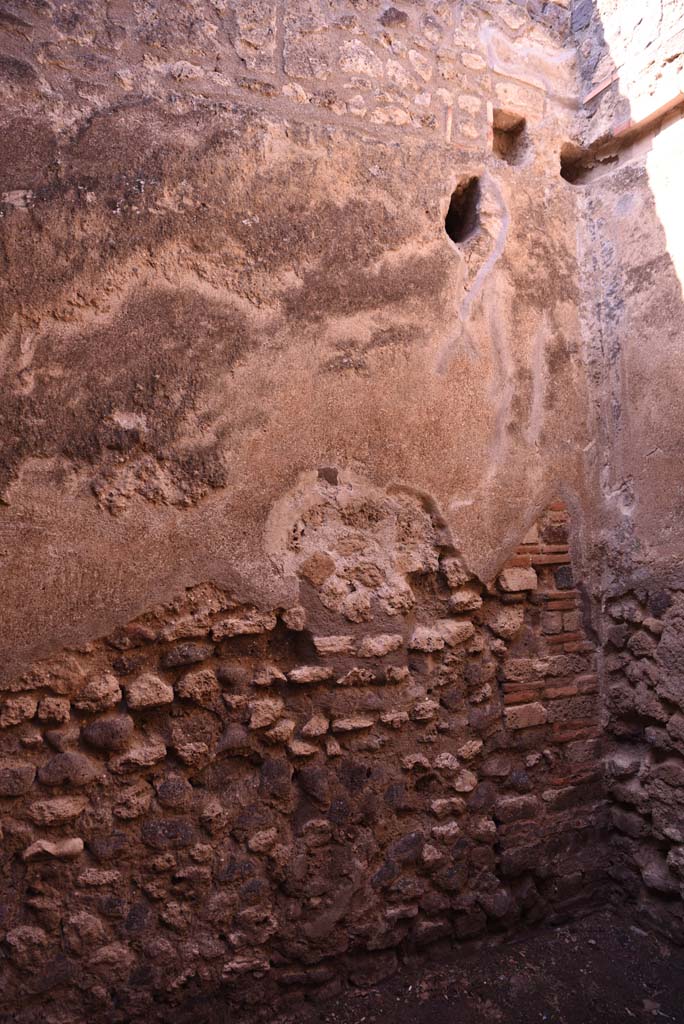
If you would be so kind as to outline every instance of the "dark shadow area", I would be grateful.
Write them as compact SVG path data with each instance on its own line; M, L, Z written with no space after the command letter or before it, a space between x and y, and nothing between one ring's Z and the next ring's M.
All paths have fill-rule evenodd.
M555 926L542 925L516 939L489 947L485 955L474 947L457 957L448 942L430 947L428 960L423 952L407 958L389 978L380 970L358 967L353 987L332 989L322 967L309 969L313 985L308 999L293 1001L291 1010L278 1015L279 1024L524 1024L614 1024L663 1022L682 1024L684 1017L681 995L684 984L684 950L667 947L614 911L605 911L580 920ZM187 1004L169 1019L170 1024L223 1024L235 1020L219 999ZM240 1017L241 1024L251 1024L254 1016Z
M524 160L529 148L525 118L511 112L499 109L495 109L493 113L492 129L493 133L493 152L500 159L513 166L520 164Z
M479 225L480 181L478 177L472 177L461 181L452 194L448 211L445 220L445 230L450 239L457 244L463 243L473 236Z
M605 738L607 795L611 803L610 875L619 885L625 909L639 925L684 944L684 923L681 803L684 786L684 681L681 653L684 642L683 594L684 506L681 489L682 415L684 380L681 369L682 323L682 225L675 177L682 150L680 115L684 99L675 81L663 86L668 66L679 58L682 12L657 2L617 10L603 0L576 2L573 19L582 82L577 138L560 149L560 174L580 192L579 226L583 241L579 264L590 384L596 419L596 453L587 466L595 481L600 559L593 569L595 594L601 594L605 653L602 685L606 708ZM627 955L616 952L622 969ZM681 994L681 976L672 983Z

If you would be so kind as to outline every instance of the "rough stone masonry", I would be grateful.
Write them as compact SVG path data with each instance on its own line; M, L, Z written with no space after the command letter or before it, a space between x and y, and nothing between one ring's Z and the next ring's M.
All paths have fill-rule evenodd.
M441 941L466 946L619 901L672 940L684 941L684 507L682 496L681 276L671 195L659 187L684 156L677 83L684 64L684 18L677 2L596 0L289 0L118 0L114 3L9 0L0 7L0 312L0 637L0 1019L17 1024L172 1020L215 996L244 1019L389 976L407 952Z

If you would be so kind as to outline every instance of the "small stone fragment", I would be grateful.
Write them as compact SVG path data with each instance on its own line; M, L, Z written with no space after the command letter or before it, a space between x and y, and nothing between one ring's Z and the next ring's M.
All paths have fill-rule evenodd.
M412 678L409 669L405 666L386 666L384 674L386 684L393 685L407 684L412 682Z
M487 624L494 634L503 639L513 639L520 630L524 622L525 608L520 605L496 605L486 609L486 620Z
M261 956L240 955L235 957L223 965L221 976L223 980L232 980L246 973L257 973L257 977L263 972L269 971L271 966L268 958Z
M174 752L179 759L185 764L196 767L201 765L205 765L210 755L210 748L208 744L202 741L191 741L180 734L173 739L171 746Z
M134 730L134 721L129 715L121 714L96 719L88 723L82 731L83 738L91 745L100 749L112 751L124 751L130 743Z
M535 570L531 568L516 567L512 567L503 570L498 577L498 584L501 590L508 593L536 590L538 585L538 579Z
M132 820L147 812L151 804L153 792L152 788L145 780L139 779L130 786L119 790L116 796L113 806L113 813L115 817L124 820Z
M100 773L101 769L100 765L81 753L68 751L63 753L59 753L39 769L38 776L40 782L45 785L50 786L69 784L75 786L84 786L93 781Z
M388 7L380 17L380 23L387 28L406 28L409 22L408 15L404 12L394 7Z
M69 723L57 728L45 730L44 738L51 748L61 753L66 751L78 744L80 737L80 731L78 723L70 719Z
M606 759L605 763L607 774L612 777L622 779L634 774L638 771L644 760L644 753L638 749L629 750L631 749L624 747L611 753Z
M80 855L84 848L83 840L76 837L52 842L44 839L38 840L22 852L22 859L26 861L42 856L46 856L58 859L71 859Z
M200 662L211 656L214 652L214 646L209 644L203 644L187 642L175 646L170 650L163 654L160 660L161 667L167 669L172 669Z
M446 577L450 588L455 588L460 587L470 579L470 575L463 565L456 557L451 556L441 559L440 566Z
M247 685L252 679L252 669L238 662L224 662L217 667L216 672L217 679L221 686L239 688Z
M299 684L304 684L324 682L333 679L335 674L332 668L325 666L304 666L291 670L287 675L288 680L292 683Z
M366 729L372 727L374 723L373 719L368 717L357 715L359 716L351 716L343 718L334 719L332 723L332 728L333 732L342 733Z
M365 658L382 657L402 647L403 643L403 636L396 634L381 634L373 636L368 636L364 637L359 646L358 651L359 656Z
M70 821L78 817L85 809L88 802L84 797L65 796L37 801L28 808L28 816L36 824L42 826L49 826Z
M287 678L284 673L274 666L270 665L265 665L258 669L252 681L253 685L263 687L272 685L277 682L286 682Z
M305 609L301 606L295 606L282 612L281 617L288 629L298 632L302 631L306 625L307 618Z
M423 833L419 831L415 831L402 835L391 843L387 851L388 859L403 865L415 864L419 859L425 840Z
M296 727L296 722L287 718L283 718L264 734L264 738L270 742L275 744L288 742L292 736Z
M470 820L469 825L469 833L473 839L483 842L492 843L496 840L496 824L491 817L481 816Z
M409 754L401 758L401 766L406 770L411 771L418 768L429 770L430 766L430 762L426 756L422 754Z
M627 642L627 646L633 655L637 658L653 657L658 645L658 641L648 633L643 630L638 630L631 635Z
M453 772L458 770L460 766L457 758L449 752L443 752L436 757L434 763L434 767L440 770Z
M44 697L38 705L37 716L42 721L54 721L62 723L68 721L70 717L70 711L71 705L69 699L64 697Z
M309 757L319 753L319 748L312 744L299 740L291 740L288 746L288 752L294 757Z
M354 653L354 637L345 635L341 636L331 635L333 636L321 636L312 638L317 653L322 656L343 655L350 655Z
M254 608L245 611L239 615L232 615L214 625L211 632L212 638L217 641L230 637L241 635L255 635L273 630L277 623L277 615L273 612L263 612Z
M423 848L421 855L421 859L424 865L429 868L443 862L444 860L444 853L430 844L426 844Z
M447 645L452 647L471 639L475 633L475 628L471 621L465 620L454 620L444 619L436 623L436 627Z
M445 640L440 630L435 627L418 627L414 632L409 641L409 648L413 650L417 650L429 653L444 649L445 644Z
M192 845L196 842L196 834L195 827L191 822L177 818L146 820L141 827L141 840L148 846L157 850L182 849Z
M235 757L247 756L251 754L253 747L253 742L247 729L242 725L238 723L230 723L226 728L217 746L217 754L224 754Z
M268 853L274 846L278 837L278 833L276 828L269 828L269 829L258 831L248 838L247 845L250 851L257 853Z
M254 730L265 728L274 724L282 714L284 708L284 704L282 700L277 698L249 702L250 714L249 728Z
M450 610L456 613L463 613L476 610L482 607L483 603L482 597L476 589L472 587L466 586L452 592L449 601L449 606Z
M27 972L34 971L39 964L43 961L50 942L49 936L42 928L28 925L21 925L7 932L5 936L5 941L9 950L9 959L20 969Z
M466 769L461 769L450 779L450 785L456 792L470 792L477 786L478 782L477 776L472 772Z
M439 710L439 703L433 699L426 698L416 703L411 710L410 717L413 721L430 721L435 718Z
M134 709L160 706L172 703L174 698L174 690L170 683L152 673L145 673L124 684L128 706Z
M468 741L460 747L458 748L457 753L458 757L463 760L470 760L479 754L483 748L483 743L481 740L477 739Z
M431 812L438 818L441 819L450 815L457 815L462 814L465 810L465 801L459 797L451 798L440 798L431 802L430 807Z
M342 602L342 612L349 621L357 623L368 621L372 619L371 608L371 601L370 594L364 590L355 590L344 598Z
M383 63L373 51L359 40L355 39L343 43L340 49L340 68L347 73L358 75L366 75L375 81L383 75Z
M409 721L409 716L407 712L403 711L399 712L395 711L387 711L381 713L380 720L382 724L390 728L399 729Z
M510 729L522 729L545 724L548 717L547 712L543 705L538 702L510 707L505 708L504 713L506 725Z
M30 719L35 715L37 708L37 699L29 694L23 694L15 697L9 698L5 701L0 709L0 728L8 728Z
M36 770L34 765L29 763L16 761L5 761L0 763L0 796L11 797L22 795L29 791L34 781Z
M21 746L27 749L37 749L43 747L48 735L46 733L45 738L38 728L31 726L27 726L22 732L21 741Z
M458 823L454 822L450 822L443 825L434 826L431 830L431 835L436 839L440 841L447 842L454 841L461 834L461 829Z
M332 557L325 552L315 552L304 561L300 567L299 571L301 575L310 581L314 586L319 587L332 575L335 570L335 563Z
M153 765L166 757L166 745L160 737L147 736L145 740L109 762L109 770L117 774L122 774Z
M115 870L92 868L88 868L79 875L77 881L80 886L87 887L110 887L116 885L119 881L121 876L119 872Z
M375 672L367 668L355 667L336 680L336 685L341 687L352 686L367 686L373 684L376 680Z
M102 675L94 676L88 680L72 701L74 707L79 710L95 712L105 710L114 706L121 700L122 694L118 679L110 673L103 673Z
M189 807L192 801L193 789L189 782L182 775L168 775L154 782L158 802L163 806L178 809L185 809Z
M328 719L322 714L314 714L304 725L301 730L302 735L309 738L315 738L326 734L330 724Z
M197 669L184 674L176 685L176 691L179 697L193 702L209 710L215 707L221 696L221 691L215 673L210 669Z

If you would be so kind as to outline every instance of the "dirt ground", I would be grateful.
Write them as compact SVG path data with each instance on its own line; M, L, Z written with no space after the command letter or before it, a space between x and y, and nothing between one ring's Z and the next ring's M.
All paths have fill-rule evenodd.
M337 1000L312 1009L309 1005L285 1019L288 1024L439 1024L589 1024L629 1024L633 1022L684 1022L684 949L674 947L613 913L602 913L559 927L542 927L524 938L457 959L453 953L436 963L428 956L400 970L394 977L368 991L348 990Z

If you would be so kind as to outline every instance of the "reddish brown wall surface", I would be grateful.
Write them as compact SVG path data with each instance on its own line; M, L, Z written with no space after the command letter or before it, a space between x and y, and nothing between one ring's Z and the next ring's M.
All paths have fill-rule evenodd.
M110 636L33 669L12 684L0 719L5 753L0 773L4 836L2 911L6 954L2 989L20 1021L31 1020L46 996L87 1017L168 1019L169 1008L220 993L229 1005L261 1001L280 1006L310 986L326 991L341 978L367 979L393 971L399 953L443 938L467 940L586 910L611 895L605 839L608 821L601 776L598 689L594 645L586 636L568 548L568 516L561 502L552 505L488 589L472 580L444 541L442 528L414 497L373 493L344 479L335 485L322 480L311 490L288 539L301 584L301 605L265 611L238 605L214 585L197 586L171 605L157 608Z
M409 948L483 940L619 900L678 941L683 936L682 723L684 708L681 304L684 252L670 189L683 155L680 114L617 143L621 123L649 116L682 71L684 24L677 0L546 1L214 0L8 3L0 13L0 456L0 986L13 1022L160 1019L211 1000L270 1008L388 974ZM470 195L460 232L447 212Z

